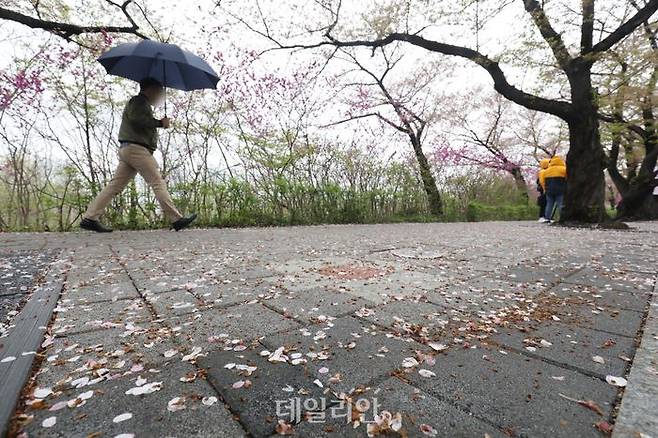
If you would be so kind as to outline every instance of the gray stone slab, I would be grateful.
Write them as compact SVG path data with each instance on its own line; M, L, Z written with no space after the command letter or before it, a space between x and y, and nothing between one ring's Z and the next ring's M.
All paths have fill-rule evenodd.
M372 307L375 303L355 296L350 294L338 292L328 287L323 287L284 294L280 294L272 299L264 300L263 303L295 318L310 322L322 321L328 317L342 316L360 309Z
M404 358L415 356L415 351L425 351L429 349L409 338L397 337L375 326L348 316L334 320L327 326L313 326L265 337L261 342L272 351L282 346L290 353L301 353L304 358L310 353L316 353L320 356L309 361L318 370L324 366L329 370L325 373L318 373L317 378L324 385L337 392L351 392L361 385L366 385L375 380L384 378L401 366ZM321 353L326 355L326 359L321 358Z
M555 272L559 273L563 278L583 268L593 261L591 252L584 254L572 252L563 252L544 254L529 260L526 260L519 264L519 266L528 266L542 271Z
M106 284L112 284L130 282L130 279L121 265L112 260L106 263L100 259L104 257L111 258L111 253L105 254L100 251L92 255L86 257L85 263L89 262L91 266L85 267L80 267L79 263L81 255L74 260L74 264L67 277L67 282L70 287L75 287L96 286Z
M51 412L47 409L28 409L27 413L34 416L31 422L23 428L31 437L61 437L82 438L99 433L103 436L115 436L123 433L147 436L188 437L224 437L229 438L246 436L244 431L220 401L208 407L202 403L203 397L217 396L214 390L202 379L197 378L194 382L187 383L179 382L180 378L194 372L195 368L190 364L179 362L160 368L158 373L131 374L101 383L94 387L93 396L80 406ZM145 378L150 382L163 382L159 391L143 395L124 394L135 386L138 376ZM72 400L90 389L86 387L57 393L45 399L47 406L53 406L56 402ZM184 398L185 409L172 412L168 411L168 402L176 397ZM56 417L56 424L48 429L41 426L45 418ZM113 421L117 416L126 413L132 414L132 418L117 423Z
M416 372L407 373L408 379L420 388L444 400L448 400L479 417L495 424L512 436L529 437L601 437L592 424L607 418L610 414L617 392L616 388L600 380L537 360L513 353L502 354L496 350L475 348L469 349L451 350L437 359L437 365L428 369L436 373L436 377L424 378ZM593 400L607 415L602 417L574 402L562 398L559 394L582 400ZM552 377L564 378L559 381Z
M55 310L57 317L52 329L54 334L72 334L97 329L104 326L121 325L128 323L138 323L151 320L152 315L150 310L141 299L90 303L75 303L66 298L62 298Z
M640 272L644 273L655 274L658 260L655 255L655 247L653 251L644 251L640 253L633 254L628 252L622 254L609 252L596 260L595 263L603 267L614 270L623 271Z
M602 290L612 290L636 292L646 292L648 293L652 291L655 283L656 277L655 273L651 274L647 274L635 272L614 271L612 270L586 268L564 279L564 282L595 286Z
M566 276L576 270L575 269L543 268L539 268L532 265L524 263L524 264L507 267L500 271L489 274L486 276L493 278L516 283L528 284L533 286L545 288L558 282Z
M505 279L495 278L496 273L485 273L472 278L463 282L455 282L447 285L443 290L456 291L462 291L465 287L469 290L486 293L491 292L522 293L526 293L530 291L538 291L543 289L543 287L536 287L533 285L510 279Z
M650 297L650 293L612 290L593 286L567 283L560 283L549 290L548 294L563 298L569 298L584 304L588 304L597 307L607 307L615 309L620 309L633 310L639 312L644 312L647 306Z
M384 411L390 412L394 415L400 412L402 420L400 436L424 438L433 434L438 437L507 437L495 426L481 421L469 413L464 411L445 401L437 399L428 393L405 383L396 377L392 377L358 395L354 395L350 402L336 400L323 412L308 416L306 420L295 426L293 436L306 437L366 437L367 422L372 422L375 414L380 414ZM355 429L350 413L357 412L356 405L365 410L363 420ZM346 417L350 419L350 423L346 423Z
M453 284L446 288L433 291L427 293L427 298L430 302L466 313L487 317L493 316L503 309L526 307L531 304L531 299L527 298L536 294L535 290L530 293L525 285L484 277L476 277L466 282Z
M99 377L98 370L103 368L109 369L111 373L122 373L130 370L133 365L141 364L146 368L166 362L176 360L165 357L165 352L178 348L171 340L171 332L160 325L152 325L139 325L135 327L106 329L74 334L64 337L56 337L51 345L47 347L43 353L47 357L37 375L37 381L41 386L50 387L60 384L64 385L73 380L86 376L92 379Z
M186 290L172 290L172 291L156 293L144 292L145 299L160 318L169 317L175 315L179 315L201 311L209 306L206 302L197 298L194 294Z
M23 303L27 298L26 294L18 293L20 294L6 295L0 295L0 322L4 322L9 320L12 313L18 312L21 303ZM0 328L0 335L5 331Z
M260 355L258 350L252 351L246 350L241 352L227 351L215 351L198 361L199 365L207 370L208 379L240 419L245 428L255 437L274 435L278 417L291 413L300 418L305 410L304 406L312 406L313 401L325 397L324 391L313 382L314 379L305 364L294 366L287 363L272 363ZM250 373L233 368L227 369L227 364L255 366L256 370ZM249 381L246 387L234 388L234 383Z
M209 305L215 307L226 307L251 301L258 300L266 300L287 292L275 282L269 282L261 280L246 279L242 280L225 280L220 284L201 286L192 290L193 293L201 298Z
M68 299L75 303L90 303L110 301L114 301L124 299L136 299L140 297L131 281L125 281L124 282L92 285L76 287L68 286L65 290L62 295L66 299Z
M560 318L562 324L569 324L634 338L640 329L643 321L643 315L639 312L619 309L600 307L584 304L567 303L563 305L554 307L552 313Z
M196 276L188 277L184 278L162 274L161 276L154 276L146 278L134 278L135 284L140 291L141 292L151 293L156 294L154 293L168 292L173 290L182 288L182 286L189 282L194 284L193 280L197 278Z
M449 323L452 318L456 316L463 317L463 314L454 311L445 307L438 306L429 302L402 300L396 300L377 307L366 313L365 320L390 328L394 332L407 336L413 335L428 338L434 339L446 334Z
M165 319L162 323L175 330L175 341L187 350L193 346L206 345L209 337L224 339L236 339L244 342L274 333L299 327L298 323L258 303L251 303L224 309L212 309L184 316Z
M634 340L626 337L613 335L580 327L564 325L546 321L539 324L526 324L516 328L504 329L489 339L493 342L516 349L529 356L546 359L571 368L576 368L605 380L606 375L621 376L625 375L628 363L633 357L635 350ZM595 362L594 356L599 356L605 363Z
M47 269L48 265L55 259L60 251L36 250L8 250L3 247L0 251L0 297L7 295L24 294L30 292Z

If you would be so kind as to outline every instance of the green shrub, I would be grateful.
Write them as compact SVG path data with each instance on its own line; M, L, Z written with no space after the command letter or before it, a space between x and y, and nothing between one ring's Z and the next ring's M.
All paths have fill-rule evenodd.
M538 217L539 212L538 207L525 204L516 204L486 205L476 202L469 202L466 214L466 220L470 222L489 221L529 220Z

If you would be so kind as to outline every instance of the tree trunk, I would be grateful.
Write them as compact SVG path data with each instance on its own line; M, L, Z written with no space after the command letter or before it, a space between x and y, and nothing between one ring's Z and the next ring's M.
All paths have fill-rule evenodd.
M561 220L566 221L593 223L601 222L607 219L605 208L605 185L604 170L606 166L605 155L600 141L599 124L597 115L598 111L596 101L597 97L591 83L591 66L576 66L569 73L573 106L574 111L568 121L570 140L570 147L567 156L567 190L565 198L565 203Z
M437 217L443 215L443 205L441 197L437 187L435 178L432 174L430 165L423 151L419 139L414 135L409 135L416 156L424 189L426 193L429 207L431 214Z
M520 167L513 167L510 171L514 179L516 186L519 191L521 195L523 200L528 201L529 197L527 183L523 175L522 171Z
M653 194L653 190L656 185L655 167L658 156L658 147L654 146L650 138L645 144L647 152L641 165L637 175L626 184L625 190L619 190L622 196L622 200L619 205L618 212L616 219L654 220L658 218L658 210L656 207L657 202Z

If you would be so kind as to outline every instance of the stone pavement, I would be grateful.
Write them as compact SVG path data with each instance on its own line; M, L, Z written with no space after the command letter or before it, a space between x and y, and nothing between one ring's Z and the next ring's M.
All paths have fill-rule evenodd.
M54 315L35 361L35 372L24 388L8 435L27 437L258 437L282 434L303 437L424 436L449 437L595 437L613 433L620 437L658 437L658 304L655 293L658 264L658 224L633 224L634 231L602 231L567 229L527 223L417 224L137 232L0 235L0 245L7 254L43 254L66 265L66 277ZM0 338L0 360L4 360L13 328L8 324L8 337ZM0 367L16 366L18 361L5 360Z

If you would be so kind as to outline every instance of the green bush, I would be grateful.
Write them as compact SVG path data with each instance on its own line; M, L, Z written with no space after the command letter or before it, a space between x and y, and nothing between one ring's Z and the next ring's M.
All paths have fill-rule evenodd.
M486 205L476 202L469 202L465 219L470 222L490 221L528 220L537 218L539 212L538 207L525 204L514 204L490 205Z

